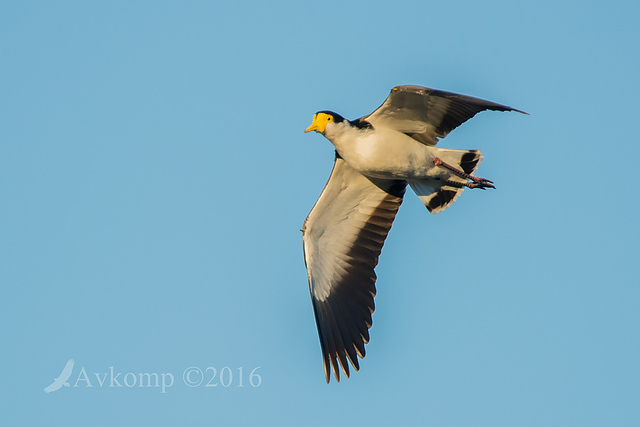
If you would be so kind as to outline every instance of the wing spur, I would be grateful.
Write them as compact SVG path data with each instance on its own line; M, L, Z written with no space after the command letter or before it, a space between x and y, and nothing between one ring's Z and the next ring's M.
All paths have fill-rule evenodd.
M339 365L349 378L349 362L359 371L358 355L362 359L365 355L364 345L368 343L374 305L376 275L374 271L384 242L403 199L406 186L406 181L376 180L367 178L349 166L343 159L336 155L334 167L325 188L305 221L303 228L303 247L313 307L322 350L326 381L330 381L331 369L339 382L340 378Z
M383 104L371 114L362 118L374 126L387 127L405 133L424 144L432 146L437 144L439 138L443 138L454 129L480 112L486 110L524 112L511 107L468 96L417 86L397 86L391 90L390 94Z

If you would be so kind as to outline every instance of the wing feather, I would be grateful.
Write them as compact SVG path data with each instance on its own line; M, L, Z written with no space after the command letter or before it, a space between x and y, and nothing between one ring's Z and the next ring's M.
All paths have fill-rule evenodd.
M313 307L321 345L326 379L329 383L332 370L336 379L340 379L340 368L349 378L349 363L359 371L358 357L363 358L365 354L364 344L368 343L374 305L376 275L374 271L385 240L401 203L406 187L406 181L369 179L352 168L341 157L337 157L329 180L303 226L303 246Z
M417 86L397 86L391 90L390 94L383 104L371 114L362 118L376 127L387 127L405 133L424 144L432 146L437 144L439 138L443 138L454 129L480 112L486 110L524 112L511 107L464 95Z

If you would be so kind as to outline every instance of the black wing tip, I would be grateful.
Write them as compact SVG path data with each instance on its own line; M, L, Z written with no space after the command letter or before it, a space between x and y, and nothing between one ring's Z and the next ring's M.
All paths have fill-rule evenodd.
M399 85L392 88L390 92L392 93L400 91L411 92L416 92L420 93L429 94L449 96L461 96L466 98L470 98L489 103L494 104L496 108L486 108L495 111L511 111L519 113L526 115L531 115L526 112L512 107L491 102L492 101L487 101L481 98L477 98L472 96L464 95L452 92L415 85Z
M347 379L350 378L350 370L348 364L343 365L340 361L338 353L336 356L336 360L330 357L330 361L325 361L324 369L325 371L325 380L328 385L332 377L331 372L339 384L341 379L340 372L342 371L344 375ZM353 361L349 358L349 360L352 364L353 369L357 372L361 369L357 360Z
M530 114L526 112L509 106L498 104L494 104L497 106L493 108L490 107L486 109L489 109L487 110L506 112L515 112L526 115ZM491 101L486 101L489 102Z

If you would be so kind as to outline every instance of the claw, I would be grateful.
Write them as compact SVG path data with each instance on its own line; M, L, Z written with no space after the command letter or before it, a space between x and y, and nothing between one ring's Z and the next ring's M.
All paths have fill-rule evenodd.
M463 184L469 188L479 188L483 190L486 190L487 188L491 188L495 189L496 188L492 183L486 182L471 182L469 183Z
M475 177L471 177L470 179L475 186L469 188L483 188L481 189L490 188L496 188L492 181L487 179Z

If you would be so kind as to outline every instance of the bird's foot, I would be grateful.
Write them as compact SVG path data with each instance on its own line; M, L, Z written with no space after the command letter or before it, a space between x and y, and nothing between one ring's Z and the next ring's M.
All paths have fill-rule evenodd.
M496 188L492 181L483 178L473 177L472 182L463 183L465 184L463 185L469 188L478 188L482 189L491 188L495 189Z
M462 183L458 183L462 186L470 188L478 188L482 189L491 188L496 188L492 181L487 179L474 176L469 174L442 161L440 158L436 157L433 161L435 166L441 166L449 170L459 177L469 180L471 182Z

